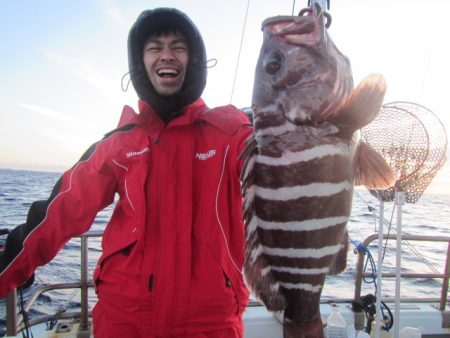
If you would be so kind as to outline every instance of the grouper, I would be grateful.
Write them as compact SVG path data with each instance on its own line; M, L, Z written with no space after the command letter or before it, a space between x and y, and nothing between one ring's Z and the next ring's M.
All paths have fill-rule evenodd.
M364 185L370 188L385 189L395 184L395 174L383 158L358 138L358 130L374 119L381 108L387 85L382 75L374 74L365 77L355 89L349 59L340 52L330 38L324 24L324 12L316 6L305 16L279 16L266 19L262 24L263 42L256 69L252 101L254 133L248 140L242 155L244 166L242 177L246 247L244 270L245 281L253 295L271 311L283 313L284 338L323 338L323 326L320 313L320 298L326 276L340 273L345 269L348 244L347 222L350 217L354 185Z

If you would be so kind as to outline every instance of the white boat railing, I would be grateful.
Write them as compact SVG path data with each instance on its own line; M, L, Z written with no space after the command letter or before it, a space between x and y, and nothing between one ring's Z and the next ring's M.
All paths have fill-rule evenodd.
M88 279L88 251L89 245L87 240L91 237L101 237L104 231L90 231L80 236L81 242L80 265L81 275L79 283L69 283L55 284L39 287L27 301L24 306L24 311L28 312L40 295L50 290L65 289L75 289L79 288L81 292L81 298L80 313L70 314L58 314L56 319L67 317L73 318L80 317L80 323L77 338L81 338L90 337L89 320L88 293L88 288L93 286L93 282ZM7 297L6 302L6 336L15 336L19 330L23 317L17 313L17 291L13 290ZM40 323L45 322L50 319L55 317L55 315L45 315L29 321L30 326Z
M401 273L401 278L415 279L426 278L433 278L442 279L441 295L439 299L433 298L401 298L405 302L412 301L416 302L420 301L427 302L439 301L439 310L444 311L449 300L448 297L448 290L450 274L450 237L442 236L409 235L403 233L402 240L405 241L447 242L447 252L445 264L445 271L442 273ZM363 277L370 277L371 273L364 273L363 269L365 257L362 253L358 257L356 271L354 297L355 301L359 300L361 296L362 281ZM372 234L365 239L362 243L365 247L369 247L370 243L378 239L378 234ZM382 273L382 277L389 278L396 278L397 274L395 273ZM397 235L384 235L383 238L395 240ZM386 301L393 301L390 299L386 299Z
M29 321L30 326L48 321L49 319L80 318L80 323L77 338L83 338L90 337L89 319L88 292L89 287L93 287L93 282L88 279L88 239L92 237L102 237L102 231L90 231L80 236L81 240L81 263L80 261L81 277L79 283L66 283L49 285L37 288L24 305L23 311L28 312L40 295L51 290L64 289L81 289L81 309L79 313L62 313L40 316ZM448 302L448 287L450 276L450 237L427 236L411 235L402 235L403 240L408 241L448 242L447 254L444 273L402 273L401 278L439 278L443 280L440 299L432 298L402 298L402 302L439 302L439 310L444 311ZM16 336L21 327L23 320L22 316L17 312L17 291L13 290L7 297L6 304L6 336ZM363 272L364 260L364 255L360 254L358 258L356 270L354 300L359 301L361 296L362 278L371 275ZM363 243L366 247L373 241L378 238L378 234L373 234L365 239ZM391 278L395 278L395 273L383 273L382 277ZM395 235L385 235L384 238L395 239ZM254 302L248 306L255 306Z

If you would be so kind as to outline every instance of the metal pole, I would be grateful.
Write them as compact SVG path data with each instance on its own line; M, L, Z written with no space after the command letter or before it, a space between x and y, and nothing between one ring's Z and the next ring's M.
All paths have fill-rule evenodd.
M381 200L380 203L379 230L378 228L378 245L377 278L376 301L376 307L375 330L375 337L380 337L381 323L381 295L382 283L383 249L383 243L384 221L384 201Z
M81 236L81 312L80 323L77 335L77 338L88 337L90 336L89 328L88 315L88 236Z
M16 336L17 334L17 292L15 288L14 290L10 292L7 296L6 301L6 335L9 336Z
M440 305L439 310L444 311L446 307L448 291L449 283L449 277L445 277L443 279L443 283L441 291ZM445 270L445 276L449 276L450 272L450 242L448 242L447 254Z
M402 207L405 202L405 196L404 192L400 191L396 191L395 196L395 203L397 207L397 217L396 250L396 274L395 293L395 297L394 332L394 338L399 338L400 326L400 298L401 276L401 259L402 255L401 251L402 231Z

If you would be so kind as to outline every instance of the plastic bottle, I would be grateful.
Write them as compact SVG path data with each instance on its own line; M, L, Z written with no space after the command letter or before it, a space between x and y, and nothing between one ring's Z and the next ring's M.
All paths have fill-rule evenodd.
M380 330L380 338L392 338L392 335L388 332L381 329ZM371 331L370 338L375 338L375 330L376 332L375 325L375 319L372 323L371 327Z
M356 338L356 330L354 326L353 325L349 325L347 328L347 338Z
M369 334L363 331L356 333L357 332L353 325L349 325L347 328L347 338L370 338Z
M344 317L339 313L339 309L337 307L333 307L331 312L327 319L327 327L326 325L327 338L347 338L347 323Z

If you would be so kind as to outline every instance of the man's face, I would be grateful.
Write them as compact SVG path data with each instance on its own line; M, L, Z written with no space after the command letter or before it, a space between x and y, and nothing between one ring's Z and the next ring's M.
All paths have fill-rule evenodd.
M188 60L188 47L186 42L180 34L174 33L169 33L164 35L151 37L145 42L143 52L143 60L147 75L154 87L157 93L163 96L169 96L173 95L179 91L183 83L185 76Z

